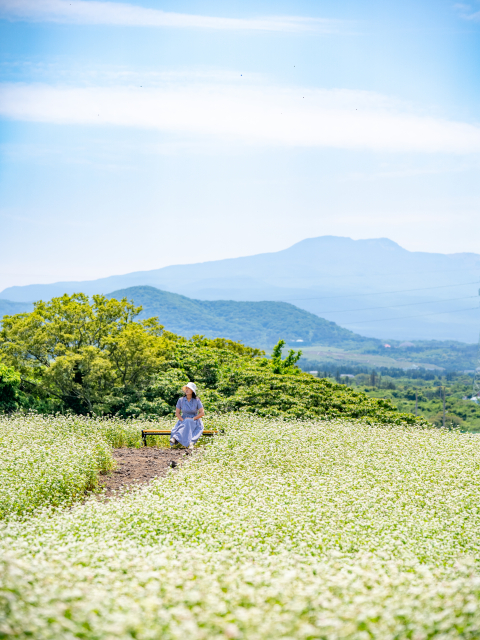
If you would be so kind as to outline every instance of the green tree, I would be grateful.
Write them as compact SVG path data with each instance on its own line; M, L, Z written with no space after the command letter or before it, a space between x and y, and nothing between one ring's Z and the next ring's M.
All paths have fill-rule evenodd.
M149 383L151 375L156 371L177 337L165 332L156 318L134 321L142 309L134 306L125 299L119 301L96 294L91 301L83 294L73 294L35 303L33 312L4 317L0 337L0 353L4 362L16 368L20 373L24 387L57 398L68 408L78 413L93 412L112 412L124 403L124 396L136 392Z
M301 357L302 353L301 351L295 352L292 348L289 352L285 359L282 361L282 351L285 344L285 340L280 340L273 349L271 361L274 373L296 373L300 371L295 365Z
M399 414L389 400L371 398L348 387L304 373L291 363L278 365L278 358L282 345L277 349L276 360L249 353L225 343L195 338L191 340L178 342L153 378L143 397L125 408L125 415L153 416L172 414L182 386L190 379L198 385L199 395L208 413L216 412L243 411L265 416L285 416L293 418L308 418L343 417L362 418L372 422L425 424L410 414Z
M445 424L446 428L458 428L463 426L463 422L462 418L457 415L452 414L448 412L445 417ZM437 427L443 427L443 411L440 411L430 419L433 425Z
M172 414L183 385L190 380L198 385L200 396L208 412L244 411L266 416L273 415L295 418L320 418L340 416L365 419L373 422L423 424L410 414L399 414L389 400L371 398L348 387L304 373L295 365L302 354L291 350L282 360L283 339L276 346L270 359L263 352L226 339L209 339L197 335L189 340L164 331L156 318L140 321L136 319L142 307L135 307L125 299L117 300L94 295L92 300L81 293L36 303L33 312L4 317L0 338L0 357L6 367L14 367L21 376L21 394L28 396L22 406L33 409L32 398L39 400L37 406L46 411L68 409L77 412L149 417Z

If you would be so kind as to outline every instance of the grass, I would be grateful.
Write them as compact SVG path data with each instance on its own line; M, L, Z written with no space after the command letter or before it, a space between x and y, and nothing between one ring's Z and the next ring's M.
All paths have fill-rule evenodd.
M480 547L480 441L474 436L435 429L401 426L371 426L355 420L294 421L231 415L215 420L225 428L226 435L212 439L202 455L145 488L133 490L106 504L93 499L71 509L39 513L34 517L8 520L0 531L2 567L0 634L4 637L54 639L180 639L243 638L263 640L320 638L330 640L478 638L480 631L480 579L478 571Z

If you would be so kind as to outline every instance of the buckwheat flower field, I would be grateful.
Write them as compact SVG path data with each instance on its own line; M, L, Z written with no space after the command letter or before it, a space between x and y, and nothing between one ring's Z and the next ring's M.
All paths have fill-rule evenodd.
M111 453L111 446L140 446L142 425L152 426L140 421L125 421L113 419L91 419L77 416L45 417L32 414L28 416L0 417L0 519L13 513L20 514L32 511L40 506L68 504L97 487L98 472L112 470L114 463Z
M293 422L236 415L216 420L226 430L191 460L165 478L107 501L93 497L74 507L40 511L31 516L7 518L0 532L0 555L2 564L0 638L123 640L242 638L250 640L305 639L472 639L480 637L480 441L474 436L418 427L373 426L354 421ZM65 460L64 468L75 467L73 450ZM92 428L90 442L96 443L102 428ZM87 447L89 422L85 419L83 435ZM50 418L53 431L59 419Z

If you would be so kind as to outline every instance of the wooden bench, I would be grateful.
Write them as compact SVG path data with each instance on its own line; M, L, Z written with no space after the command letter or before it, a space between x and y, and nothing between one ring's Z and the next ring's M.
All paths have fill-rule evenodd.
M171 429L146 429L142 431L142 439L145 447L147 446L146 437L150 435L156 435L169 436L171 433ZM218 434L218 431L212 430L204 430L201 436L212 436Z

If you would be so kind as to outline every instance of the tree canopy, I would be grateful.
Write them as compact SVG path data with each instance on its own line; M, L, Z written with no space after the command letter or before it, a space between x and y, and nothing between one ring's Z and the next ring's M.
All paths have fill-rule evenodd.
M187 339L164 330L157 318L138 320L141 310L126 299L118 300L95 294L91 300L85 294L74 294L35 303L33 311L4 317L0 337L0 361L15 374L27 407L103 415L138 416L152 417L173 414L182 386L191 380L196 383L207 411L221 412L242 410L263 415L283 415L295 418L340 416L363 417L379 422L416 422L411 414L399 415L389 401L371 398L338 384L303 373L296 364L302 353L291 351L282 359L283 339L277 344L270 359L262 351L224 338L209 339L198 335ZM15 408L10 404L4 410Z
M142 388L157 369L167 350L167 345L174 335L170 334L163 335L163 327L153 318L135 322L142 307L135 307L125 299L119 301L96 294L91 301L83 293L54 298L48 302L36 302L33 312L4 317L0 334L0 353L3 361L20 372L25 387L33 393L51 395L76 412L108 411L118 396L122 395L131 388Z

